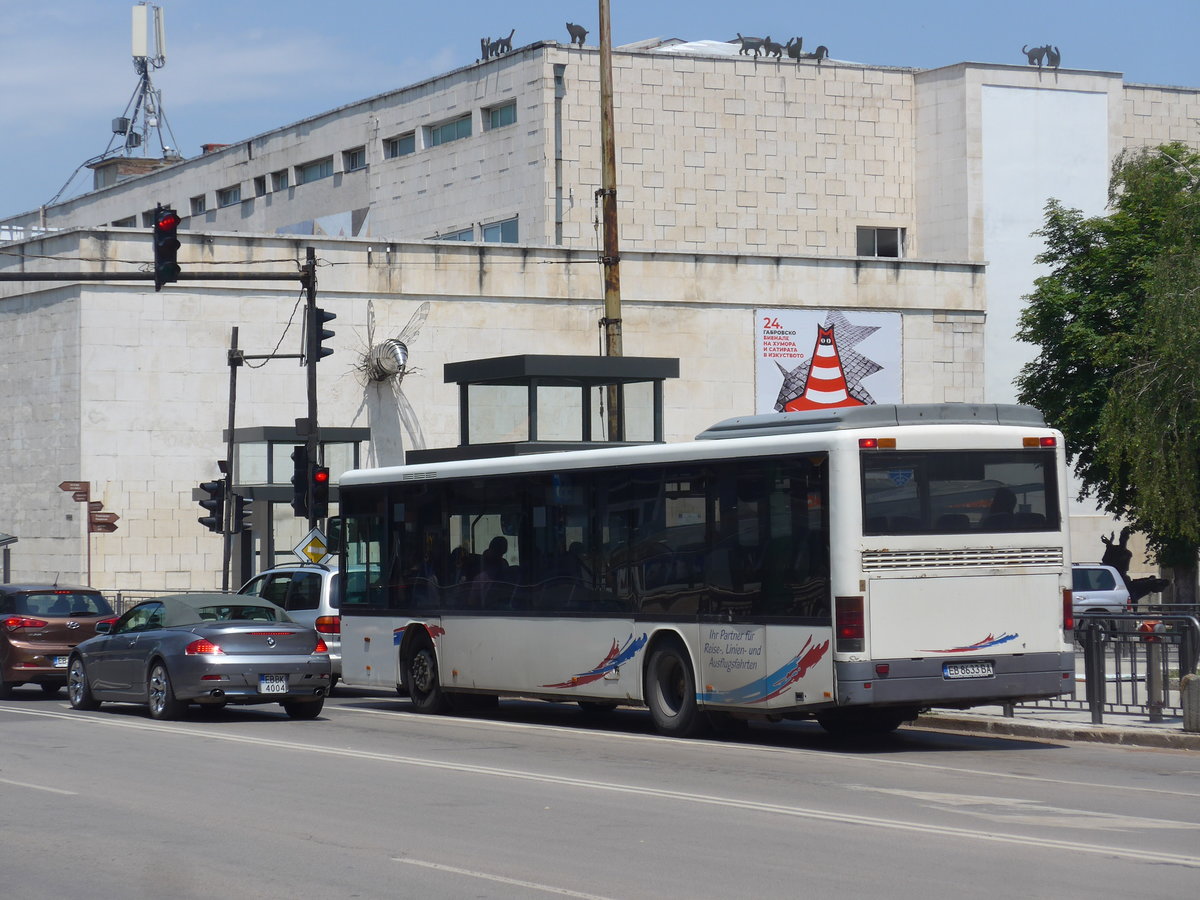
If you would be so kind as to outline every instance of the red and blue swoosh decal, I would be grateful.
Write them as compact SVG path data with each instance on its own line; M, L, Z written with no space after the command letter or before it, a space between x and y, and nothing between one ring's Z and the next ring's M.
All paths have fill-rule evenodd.
M983 639L973 644L959 647L933 650L923 650L920 652L935 653L964 653L991 648L1014 640L1020 635L1006 632L998 637L991 633Z
M699 699L707 703L720 703L744 705L765 702L776 698L797 682L826 655L830 645L829 639L815 645L811 634L800 651L783 666L763 679L758 679L738 688L726 691L706 691L698 693Z
M570 688L591 683L599 680L633 658L645 645L648 639L644 632L638 639L630 635L621 647L614 638L611 648L607 654L596 667L588 671L571 676L568 680L559 683L540 685L547 688Z

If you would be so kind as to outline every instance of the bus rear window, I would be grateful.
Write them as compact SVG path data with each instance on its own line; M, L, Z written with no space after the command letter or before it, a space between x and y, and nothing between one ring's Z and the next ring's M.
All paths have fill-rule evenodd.
M1054 450L1035 450L931 451L890 452L873 450L861 452L864 535L985 533L1059 530L1058 491Z

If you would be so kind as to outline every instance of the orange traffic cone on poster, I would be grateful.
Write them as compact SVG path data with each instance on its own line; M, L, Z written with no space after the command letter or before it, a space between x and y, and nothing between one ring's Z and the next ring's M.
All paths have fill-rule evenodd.
M861 401L851 396L848 390L847 382L835 339L833 325L827 328L818 326L818 335L804 388L800 395L785 405L786 412L866 405Z

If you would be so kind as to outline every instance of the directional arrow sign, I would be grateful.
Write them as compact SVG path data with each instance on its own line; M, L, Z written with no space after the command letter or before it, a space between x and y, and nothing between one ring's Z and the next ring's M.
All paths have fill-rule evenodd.
M87 501L89 498L89 493L86 489L79 491L75 491L72 496L74 500L78 502Z
M111 512L90 512L89 517L89 522L94 525L101 524L113 524L121 518L116 514Z
M87 491L90 483L82 481L65 481L59 484L59 489L66 492Z
M103 509L103 503L100 501L90 501L88 504L88 508L90 513L96 513Z
M89 523L89 531L95 533L111 533L117 531L117 525L110 523Z

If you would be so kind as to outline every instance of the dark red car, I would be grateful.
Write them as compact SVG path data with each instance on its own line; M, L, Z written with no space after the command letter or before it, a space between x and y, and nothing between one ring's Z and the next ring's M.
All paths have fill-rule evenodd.
M90 588L29 584L1 584L0 589L0 699L9 699L15 687L24 684L38 684L45 695L54 696L67 682L69 653L77 644L95 635L98 623L115 621L113 610L100 592Z

